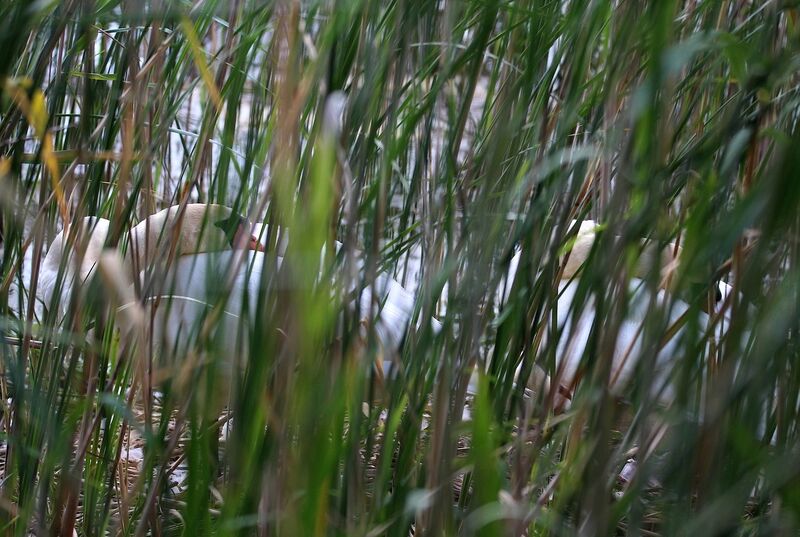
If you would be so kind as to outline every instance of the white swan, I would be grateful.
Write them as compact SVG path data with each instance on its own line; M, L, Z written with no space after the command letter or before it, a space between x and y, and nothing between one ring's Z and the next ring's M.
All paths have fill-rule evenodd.
M674 399L672 375L685 333L684 325L691 306L684 301L671 296L668 289L671 275L677 267L682 253L680 248L668 245L659 251L652 243L642 242L643 249L635 264L624 295L627 299L627 311L619 326L610 365L609 390L616 396L623 396L642 358L645 335L644 325L650 318L653 306L665 309L666 317L661 324L663 338L652 362L650 394L662 404L669 405ZM555 324L548 323L540 348L546 347L548 334L554 332L559 335L555 350L555 372L558 390L555 396L555 407L560 410L567 408L581 377L588 343L595 323L602 329L603 320L596 318L595 300L591 295L578 312L575 299L579 286L578 274L590 254L599 227L597 223L587 220L580 224L566 259L562 260L561 278L558 284L558 299L555 305ZM520 262L519 250L511 260L508 272L501 282L498 301L505 304L510 298L511 286ZM526 386L535 391L550 391L550 380L538 366L534 367ZM644 278L654 268L660 272L660 288L654 291ZM715 308L714 313L720 316L717 335L726 331L730 324L727 313ZM722 298L731 292L730 286L719 282L717 290L717 308L723 307ZM711 319L707 313L700 311L696 320L700 327L707 327ZM542 315L545 322L552 318L551 311ZM522 368L521 364L516 373L518 377Z
M217 205L188 204L179 217L178 205L164 210L145 219L131 230L124 262L125 267L132 277L152 265L160 254L165 256L219 251L231 248L235 244L255 249L262 249L255 239L244 237L245 231L237 219L232 218L230 209ZM48 307L52 304L61 271L63 271L59 305L63 315L75 283L82 284L93 274L107 239L111 223L104 218L85 217L73 228L71 237L68 229L63 230L53 239L41 267L37 295ZM159 248L167 243L169 247Z
M154 339L161 347L181 356L189 351L197 342L204 319L215 306L220 308L218 325L208 334L216 345L228 352L244 341L242 316L254 318L260 282L270 259L253 231L261 230L262 225L249 226L243 218L224 206L189 203L183 210L175 206L150 216L132 228L125 238L127 245L119 268L109 270L127 274L130 281L135 281L146 297L144 304L151 315L155 309ZM83 287L70 285L72 281L85 282L94 272L109 231L109 221L89 216L79 223L77 232L89 240L85 253L69 248L63 231L54 239L43 264L39 290L41 299L49 306L54 298L60 298L62 316L73 290ZM374 300L371 286L359 293L359 309L362 323L371 320L386 357L399 348L414 307L414 297L395 281L383 274L376 278ZM67 276L59 297L55 294L58 272L63 263ZM126 291L121 310L134 308L133 292ZM268 273L280 268L283 258L277 255L274 267L268 267Z

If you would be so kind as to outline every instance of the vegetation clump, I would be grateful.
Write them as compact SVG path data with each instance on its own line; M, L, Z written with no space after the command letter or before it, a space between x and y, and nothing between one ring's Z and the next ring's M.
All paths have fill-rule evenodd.
M460 0L456 1L254 0L32 2L8 0L0 7L0 531L12 535L510 535L791 535L800 530L800 253L799 4L789 0Z

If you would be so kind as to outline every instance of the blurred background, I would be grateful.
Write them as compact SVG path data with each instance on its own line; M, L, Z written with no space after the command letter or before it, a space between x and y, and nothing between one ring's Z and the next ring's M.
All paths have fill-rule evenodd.
M798 128L800 3L788 0L486 0L428 1L8 0L0 4L0 328L0 529L10 535L706 535L794 535L800 528L800 358L798 352L800 262L800 132ZM159 343L158 328L184 328L149 302L147 282L168 280L169 268L131 276L120 265L73 267L91 248L88 215L109 221L99 246L128 252L132 228L166 207L198 203L226 205L262 245L264 252L245 254L259 275L227 268L207 274L208 308L179 310L195 323L186 350ZM169 224L154 263L179 255L179 225ZM565 271L587 228L592 238L576 273ZM65 255L48 265L47 256L60 232ZM245 301L237 316L224 309L230 299ZM239 297L234 272L252 284Z

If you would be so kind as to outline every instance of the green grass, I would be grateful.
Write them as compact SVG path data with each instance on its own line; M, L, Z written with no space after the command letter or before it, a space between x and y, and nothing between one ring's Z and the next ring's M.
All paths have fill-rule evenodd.
M288 1L8 2L0 4L0 198L2 213L0 388L0 531L7 533L149 534L410 535L569 535L573 534L790 535L800 528L799 394L800 166L798 115L800 6L790 0L623 0ZM154 358L116 331L110 290L98 280L73 296L64 320L28 306L39 264L62 221L100 214L113 222L109 245L124 244L124 230L160 208L190 200L225 204L254 219L292 228L286 261L299 285L283 291L270 280L244 335L250 344L226 402L232 419L217 479L210 450L220 381L208 373L231 353L207 338L198 342L207 366L190 371L189 390L156 383L144 365ZM690 304L672 373L677 397L668 409L652 400L652 362L668 330L669 300L647 310L640 363L620 402L606 389L610 356L628 301L626 285L646 237L663 246L678 241L684 254L670 294ZM512 378L520 362L526 375L536 363L554 374L559 336L548 321L555 313L559 259L574 238L573 219L593 219L605 225L579 278L576 309L593 300L600 321L590 337L580 383L569 411L556 416L540 393L527 402ZM397 357L403 374L381 387L370 364L391 354L345 305L348 268L357 254L366 261L360 284L368 287L382 269L403 281L408 258L422 251L418 314ZM729 335L720 341L699 315L719 278L734 286ZM624 489L615 481L628 455L661 422L672 427L651 457L641 457L639 477ZM348 96L343 128L331 138L322 124L326 96L341 89ZM523 256L507 302L498 305L495 292L516 248ZM464 395L472 366L486 370L475 395ZM343 242L342 255L316 255L333 237ZM142 448L140 464L125 462L131 448ZM657 268L645 280L654 290L659 280ZM432 316L442 323L438 334L428 328Z

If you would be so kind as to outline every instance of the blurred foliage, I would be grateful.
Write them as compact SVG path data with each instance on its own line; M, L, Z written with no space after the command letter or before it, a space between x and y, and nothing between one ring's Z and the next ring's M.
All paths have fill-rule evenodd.
M0 528L7 534L252 534L306 535L579 534L790 535L800 529L800 358L798 354L800 154L798 2L750 0L504 0L422 1L91 0L62 2L8 0L0 4L0 197L2 212L1 362ZM212 450L219 423L208 426L216 377L195 375L187 398L155 382L117 331L110 301L100 282L87 282L65 299L65 316L34 301L41 262L57 230L90 214L112 221L108 245L125 244L125 230L159 209L188 201L222 203L253 219L293 229L287 253L300 290L265 292L245 334L250 344L230 389L228 433L218 467ZM577 388L568 412L553 414L553 397L527 396L513 377L539 366L556 375L558 343L571 337L552 328L558 300L559 261L584 218L604 223L577 283L572 308L595 311ZM643 342L632 379L618 398L608 388L610 354L630 302L628 283L642 254L641 238L684 249L666 300L652 302L643 320ZM365 263L358 286L367 289L384 269L414 292L416 309L399 350L382 348L345 305L349 262L358 254ZM668 408L655 401L653 361L671 327L670 313L678 299L688 305L671 375L676 397ZM651 455L638 454L639 473L624 487L616 480L634 446L645 446L659 423L670 429ZM330 138L323 121L326 99L339 89L348 95L342 129ZM733 289L719 316L703 316L720 280ZM209 371L233 351L199 341ZM372 363L392 359L400 374L381 383ZM660 285L658 266L639 276L652 292ZM316 256L334 237L344 243L340 255ZM516 251L522 255L513 281L502 280ZM466 386L475 363L482 372L475 395ZM730 327L719 339L721 316Z

